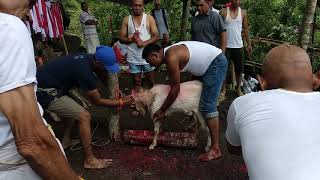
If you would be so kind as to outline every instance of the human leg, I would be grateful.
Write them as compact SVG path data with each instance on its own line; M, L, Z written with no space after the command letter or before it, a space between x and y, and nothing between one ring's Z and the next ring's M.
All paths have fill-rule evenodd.
M143 71L145 74L148 81L148 84L150 88L153 87L154 83L155 83L155 79L154 70L155 68L151 66L149 64L147 65L143 65Z
M207 121L207 125L209 129L211 141L211 146L210 150L206 153L199 156L199 160L206 161L212 160L221 157L221 152L219 146L219 114L217 110L217 99L221 90L223 82L224 81L227 69L227 61L224 55L221 54L212 62L209 68L205 74L202 79L203 83L203 87L199 105L200 111L204 117Z
M235 48L237 49L233 49L233 59L236 78L237 86L236 85L237 94L238 96L242 96L243 94L241 90L242 78L242 74L244 70L244 65L242 57L242 48Z
M91 143L92 139L91 134L91 117L90 113L68 96L63 96L59 98L58 98L51 103L47 109L53 112L54 112L60 117L64 119L71 120L78 120L79 122L79 128L80 138L85 155L84 167L87 168L96 168L94 169L104 168L111 165L112 161L111 159L97 159L94 155L92 149ZM64 138L68 138L72 139L70 137L66 137ZM64 134L67 135L69 134Z
M219 97L218 100L220 102L224 101L226 97L227 89L227 85L228 77L229 77L231 73L230 74L231 64L231 50L232 49L228 48L226 50L226 57L228 62L228 66L226 76L223 83L221 92Z
M142 72L141 65L137 65L130 63L129 64L129 68L131 75L132 73L134 84L134 89L133 87L134 92L139 92L142 88L142 79L141 74Z
M96 47L100 45L99 39L97 35L92 36L86 37L86 43L87 53L92 54L94 54L96 51Z

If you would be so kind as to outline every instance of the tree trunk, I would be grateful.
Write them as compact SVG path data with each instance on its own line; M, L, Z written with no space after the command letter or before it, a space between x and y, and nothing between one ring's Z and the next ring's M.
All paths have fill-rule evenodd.
M109 134L111 139L117 142L121 141L120 140L120 123L119 125L120 117L119 112L116 107L114 108L108 108L108 114L107 118L109 119ZM118 97L116 96L119 96L119 86L118 75L116 74L108 74L107 78L106 79L108 85L107 87L109 92L108 93L110 99L114 99Z
M302 48L307 49L309 44L310 39L311 29L313 21L315 10L317 4L317 0L307 0L306 5L304 16L301 28L299 43Z
M181 25L180 40L186 40L187 38L187 33L189 22L188 24L189 18L189 13L190 15L189 11L191 4L191 0L183 0L183 11Z

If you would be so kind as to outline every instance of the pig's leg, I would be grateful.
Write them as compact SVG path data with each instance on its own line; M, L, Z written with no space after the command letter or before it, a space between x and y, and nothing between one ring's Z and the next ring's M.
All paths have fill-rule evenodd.
M161 123L158 121L154 121L154 138L152 143L149 147L149 149L154 149L155 146L157 146L157 141L160 129Z

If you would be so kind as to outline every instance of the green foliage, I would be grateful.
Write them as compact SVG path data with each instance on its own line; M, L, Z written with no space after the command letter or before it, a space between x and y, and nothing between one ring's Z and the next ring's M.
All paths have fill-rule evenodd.
M81 2L76 0L62 0L62 2L67 13L71 20L69 28L67 31L67 32L75 34L79 36L80 37L82 37L82 31L79 18L81 10L80 5Z
M241 6L247 10L249 16L250 32L251 38L258 37L266 37L293 43L297 43L299 34L300 25L302 21L306 0L243 0ZM129 14L129 7L110 2L106 0L85 0L89 3L89 8L99 20L98 30L101 44L110 44L112 37L117 37L121 24L123 18ZM181 32L180 28L181 24L183 1L179 0L162 0L162 7L166 9L169 16L169 23L170 37L173 42L179 41L179 36ZM81 11L80 6L81 0L62 0L63 3L71 19L71 24L68 31L81 37L82 37L82 29L79 20L79 16ZM253 57L252 59L258 62L262 61L266 52L274 46L271 45L259 44L254 46ZM315 67L320 67L319 56L315 54L312 54L313 63ZM320 32L315 31L315 37L314 46L320 46ZM145 6L145 12L150 13L153 8L153 3L151 2ZM216 0L216 4L224 4L230 0ZM110 33L110 17L112 17L112 26L113 34ZM317 21L320 25L320 16L317 16ZM190 24L192 19L190 18Z

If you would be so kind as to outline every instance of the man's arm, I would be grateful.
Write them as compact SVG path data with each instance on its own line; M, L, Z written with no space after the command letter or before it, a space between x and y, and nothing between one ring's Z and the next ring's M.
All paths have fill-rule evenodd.
M40 114L34 91L34 84L30 84L0 94L0 110L7 118L10 124L11 130L14 136L18 152L23 156L34 171L44 179L79 179L70 167L66 159L61 151L57 142L44 123Z
M167 54L167 59L166 59L169 76L171 89L166 99L160 109L160 110L164 112L173 104L180 92L180 77L179 60L178 62L177 57L172 51L168 51Z
M93 89L95 90L91 90L84 93L90 100L94 105L101 106L118 106L127 105L132 103L133 99L131 96L127 96L122 99L106 99L102 98L98 90L99 89Z
M227 43L227 35L226 31L224 31L220 33L220 47L224 54L225 54Z
M97 21L91 19L88 13L83 13L83 11L80 15L80 21L86 25L97 25Z
M226 28L224 22L224 21L221 15L216 15L215 13L215 21L213 23L215 29L216 27L217 32L221 34L219 34L220 36L220 48L223 52L224 54L226 49L227 43L227 37Z
M97 25L97 21L93 20L87 20L86 22L85 20L85 25Z
M134 42L134 40L133 36L128 37L128 17L125 17L122 22L120 30L119 39L121 43L125 44L129 44L133 42Z
M157 27L154 19L153 16L149 15L147 15L148 21L149 26L150 24L150 29L151 39L144 41L137 41L137 45L140 47L144 47L150 44L156 43L159 39L159 35Z
M252 52L252 48L250 38L250 34L248 22L248 16L246 11L244 9L243 12L243 27L244 37L246 41L247 45L247 50L250 55Z
M228 151L233 154L237 155L241 155L241 142L240 137L237 130L236 129L236 116L235 103L233 102L230 107L228 111L227 120L227 124L226 135Z

